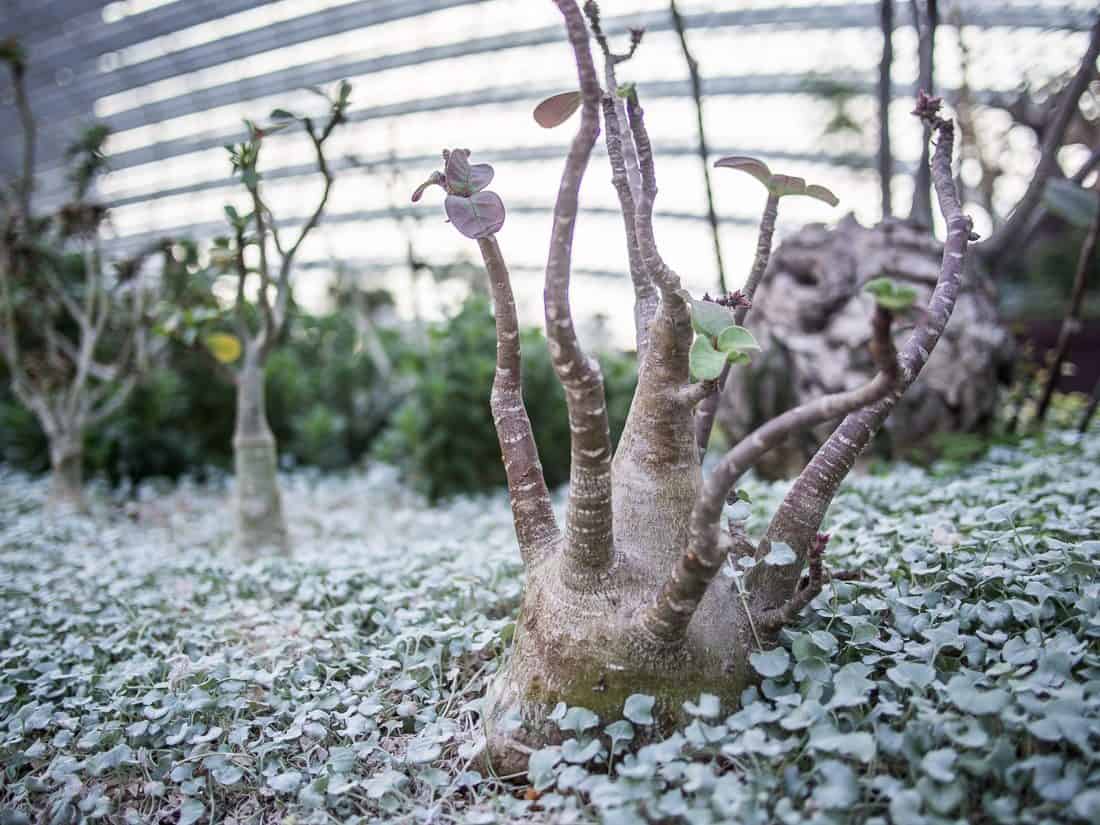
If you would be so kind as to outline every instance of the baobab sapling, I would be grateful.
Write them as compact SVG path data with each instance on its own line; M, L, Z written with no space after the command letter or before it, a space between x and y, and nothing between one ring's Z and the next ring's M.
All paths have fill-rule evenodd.
M936 294L899 352L889 333L898 302L882 302L870 320L877 373L864 387L815 399L773 420L730 449L704 481L693 419L698 404L710 395L725 362L740 363L756 344L727 307L691 298L659 251L652 222L658 182L643 110L633 87L602 90L589 47L588 29L575 0L554 0L565 21L580 80L580 123L567 155L554 211L544 290L547 341L556 373L564 387L571 428L571 475L564 527L556 522L521 392L518 329L508 271L497 235L505 220L504 204L487 187L494 173L488 164L470 165L467 150L445 151L445 171L434 173L413 198L434 184L446 189L446 215L460 232L477 241L486 265L496 311L498 350L491 405L507 476L517 538L527 575L513 649L490 688L483 709L490 758L502 773L523 770L529 751L561 737L549 714L558 702L590 708L606 719L617 718L628 695L643 692L656 697L655 714L665 728L679 721L682 702L707 690L731 707L754 677L749 654L774 643L776 633L820 592L824 575L821 559L828 538L819 532L829 503L856 457L931 353L955 302L971 222L961 213L951 174L952 124L938 116L939 101L923 97L917 113L938 133L932 175L949 231ZM629 251L660 300L638 317L645 346L635 395L621 440L612 455L599 366L583 351L575 332L569 299L571 256L580 185L600 129L601 112L616 189L627 221ZM795 484L760 541L751 541L742 522L721 523L725 504L738 479L769 449L793 433L840 417L844 420ZM637 157L641 183L634 195L624 159L628 145ZM742 579L718 575L732 555L752 568ZM616 116L615 94L625 100L626 122ZM806 189L805 181L788 179L790 187Z
M289 539L277 477L277 446L267 418L264 390L264 366L286 328L291 301L291 274L300 246L321 221L335 178L326 156L326 144L335 129L345 121L351 86L343 81L334 96L327 99L328 111L321 122L280 109L272 111L273 126L262 128L246 120L250 137L245 142L228 147L232 166L248 193L251 210L243 215L228 205L225 210L233 236L217 240L212 260L237 281L232 313L233 335L218 332L208 337L211 352L235 386L237 406L233 444L236 481L235 507L236 545L244 556L289 552ZM278 226L264 198L258 166L260 151L269 135L299 122L309 139L322 182L320 197L290 244L285 245ZM250 283L255 289L254 302L247 297Z
M123 406L147 365L155 283L145 276L147 259L158 254L171 261L171 244L160 240L130 258L108 263L99 240L107 209L90 199L92 184L104 165L103 146L109 132L102 126L89 127L68 152L74 196L52 216L35 212L35 155L37 128L25 87L26 56L15 41L0 43L0 57L9 67L23 134L22 169L0 201L0 348L15 396L34 414L48 439L51 470L50 505L64 510L85 508L82 470L84 434Z

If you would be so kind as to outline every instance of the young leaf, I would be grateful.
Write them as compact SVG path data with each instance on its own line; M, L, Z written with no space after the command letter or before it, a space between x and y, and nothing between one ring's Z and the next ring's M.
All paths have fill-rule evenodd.
M227 364L235 362L241 355L242 350L240 341L236 336L226 333L213 333L205 337L204 342L207 348L219 362Z
M270 119L275 120L292 120L296 118L294 114L284 109L276 108L270 114Z
M698 335L693 343L689 355L689 365L692 376L697 380L712 380L717 378L721 373L726 361L726 354L715 350L708 337L704 335Z
M804 194L822 201L835 208L839 203L839 198L830 190L822 185L812 184L806 187Z
M473 239L483 238L496 233L503 225L505 218L505 208L499 196L495 192L481 191L467 197L448 195L445 200L445 210L448 218L463 235Z
M774 194L779 196L798 195L806 194L806 180L800 177L776 174L772 176L769 187L770 191Z
M742 352L748 350L760 350L760 346L750 332L742 326L732 325L722 330L717 339L717 349L723 352Z
M910 308L916 302L917 296L916 290L910 286L897 284L889 278L882 277L870 280L864 287L864 290L873 296L879 305L892 312L902 312Z
M533 113L535 121L543 128L553 128L568 120L579 107L582 101L582 94L578 91L571 91L557 94L544 100L537 105Z
M731 312L719 304L709 301L699 301L686 296L691 306L693 328L701 335L716 337L725 329L732 325L733 317Z
M766 186L770 186L772 174L768 166L763 162L754 158L743 156L729 156L720 159L714 163L716 168L730 168L750 174Z

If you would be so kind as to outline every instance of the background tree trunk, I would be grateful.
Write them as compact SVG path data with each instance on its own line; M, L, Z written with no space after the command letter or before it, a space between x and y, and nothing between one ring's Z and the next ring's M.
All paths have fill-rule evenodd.
M277 454L275 438L267 422L262 365L254 354L249 353L237 377L237 409L236 428L233 442L236 479L236 539L239 551L246 557L289 553L288 533L282 507L277 475Z
M82 458L82 434L60 433L50 439L49 445L51 465L49 505L52 509L82 511L87 509L83 491Z

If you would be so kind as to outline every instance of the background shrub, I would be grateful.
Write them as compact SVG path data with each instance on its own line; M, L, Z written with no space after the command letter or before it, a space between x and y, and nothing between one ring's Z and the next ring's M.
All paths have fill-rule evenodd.
M472 295L452 318L429 329L426 349L419 357L416 386L394 416L374 449L377 456L402 468L407 480L433 499L457 493L485 489L506 483L488 402L495 365L496 339L489 300L481 295ZM530 327L521 333L523 352L523 389L548 484L552 487L569 480L569 434L564 395L554 373L542 332ZM604 371L612 439L616 443L623 427L637 380L633 357L608 353L599 358Z

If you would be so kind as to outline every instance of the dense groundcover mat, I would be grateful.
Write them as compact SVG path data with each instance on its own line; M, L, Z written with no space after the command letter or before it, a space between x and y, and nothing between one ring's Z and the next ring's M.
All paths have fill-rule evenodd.
M522 583L507 502L501 494L429 507L382 467L358 477L289 476L286 497L296 545L295 559L239 564L230 553L225 489L217 484L142 490L133 504L59 521L42 514L45 483L0 469L0 822L106 822L165 823L500 822L1019 823L1100 822L1100 436L1053 435L1017 448L996 448L965 469L893 467L850 480L828 517L832 581L779 647L752 657L762 680L731 716L706 694L687 706L695 721L672 736L647 743L650 696L631 696L620 720L599 720L584 708L558 708L565 743L533 753L525 777L493 778L479 761L478 701L507 650ZM750 484L757 532L783 485Z

